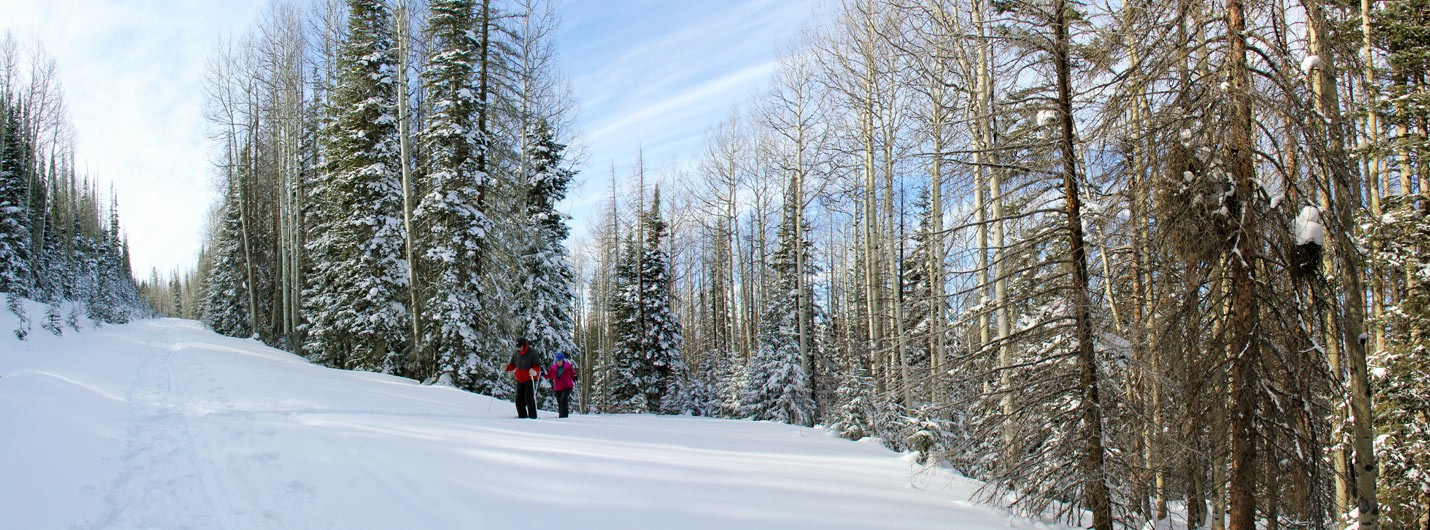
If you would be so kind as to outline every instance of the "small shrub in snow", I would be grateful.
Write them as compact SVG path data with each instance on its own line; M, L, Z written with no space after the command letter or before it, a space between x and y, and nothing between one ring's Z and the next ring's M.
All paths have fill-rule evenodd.
M28 313L25 309L21 298L12 293L7 295L7 309L16 316L18 320L18 324L14 332L19 340L26 340L30 331L31 325Z
M63 332L63 319L59 305L53 303L48 306L44 320L41 325L46 330L56 336L62 336Z

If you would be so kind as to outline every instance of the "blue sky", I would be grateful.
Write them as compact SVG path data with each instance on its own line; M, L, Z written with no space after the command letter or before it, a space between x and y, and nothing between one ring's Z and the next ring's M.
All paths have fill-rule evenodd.
M242 34L268 0L0 0L0 32L11 31L24 46L39 40L57 63L76 132L80 163L107 184L112 183L120 200L121 220L129 236L136 274L146 276L152 267L164 272L193 267L200 247L204 223L215 198L205 121L202 116L204 60L220 36ZM765 84L781 51L813 15L818 0L564 0L561 5L562 30L558 37L559 62L579 102L578 143L586 154L575 186L562 208L572 215L573 239L581 238L608 193L612 165L618 178L626 178L642 148L648 168L671 167L694 161L705 131Z
M764 89L781 53L813 15L818 0L712 0L690 1L648 0L613 2L585 0L567 0L562 5L563 25L559 40L560 63L580 102L579 127L585 155L575 187L563 207L572 215L573 243L585 239L593 217L608 200L611 172L621 179L630 176L639 154L643 154L649 179L662 169L693 163L698 155L706 130L725 118L735 105L744 105L755 92Z

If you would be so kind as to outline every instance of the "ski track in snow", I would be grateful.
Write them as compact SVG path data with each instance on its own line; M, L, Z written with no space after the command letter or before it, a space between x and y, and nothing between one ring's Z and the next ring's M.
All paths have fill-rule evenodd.
M274 484L244 484L245 469L277 469L278 453L245 449L241 443L248 434L240 424L251 424L256 415L236 410L201 355L194 355L173 342L173 327L160 327L155 339L146 344L148 352L135 373L134 382L128 393L129 419L120 472L103 496L109 508L98 520L80 524L77 528L254 528L286 526L268 503L277 501L290 508L298 508L304 492L311 493L311 486L297 479L278 485L285 496L267 499L259 494ZM302 528L318 528L315 520Z
M251 341L216 336L192 321L165 319L104 328L58 339L48 336L26 344L0 338L0 425L16 424L25 437L0 439L0 467L18 468L21 474L0 474L0 513L13 514L28 528L136 529L365 528L772 528L843 529L924 528L1061 530L1060 526L1018 518L968 500L977 484L941 470L923 468L877 445L839 440L820 430L746 421L628 415L576 415L564 420L545 410L537 421L515 419L512 404L443 387L426 387L391 376L325 369ZM44 483L45 491L26 491L29 482Z

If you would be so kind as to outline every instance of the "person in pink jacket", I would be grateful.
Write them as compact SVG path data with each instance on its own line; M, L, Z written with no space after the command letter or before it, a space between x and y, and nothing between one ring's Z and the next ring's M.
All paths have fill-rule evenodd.
M567 361L565 354L558 352L555 356L556 361L546 371L545 378L552 381L552 389L555 393L558 403L559 418L565 418L569 416L569 400L574 387L574 383L579 379L575 365Z

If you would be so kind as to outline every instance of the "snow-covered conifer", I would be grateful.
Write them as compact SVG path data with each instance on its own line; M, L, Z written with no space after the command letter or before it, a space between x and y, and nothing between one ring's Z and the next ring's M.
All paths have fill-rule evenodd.
M1430 244L1430 216L1423 215L1415 201L1427 201L1427 194L1387 198L1385 214L1367 224L1371 229L1363 245L1375 249L1371 262L1388 270L1410 272L1403 297L1393 302L1385 311L1392 341L1387 349L1370 353L1368 360L1376 425L1375 452L1380 464L1377 488L1385 523L1400 527L1408 525L1416 526L1427 517L1425 500L1430 498L1430 424L1425 421L1424 411L1430 410L1430 385L1423 375L1430 371L1430 258L1424 251Z
M673 311L670 292L669 259L662 245L667 226L660 216L659 187L650 208L642 216L645 238L638 248L633 238L627 245L627 251L617 269L617 290L612 310L615 327L615 378L613 392L619 406L627 410L646 412L678 413L681 405L673 400L667 403L666 397L677 397L687 370L681 351L683 340L680 324Z
M470 0L441 0L432 3L428 31L435 52L422 74L423 87L431 103L432 115L420 138L428 154L421 188L425 191L414 213L414 226L422 227L415 238L422 277L419 297L425 336L420 338L423 352L436 357L438 374L449 374L466 387L489 393L499 377L502 359L479 355L499 338L485 335L489 327L480 325L483 319L490 319L491 306L478 273L484 250L489 248L490 221L480 207L489 177L478 164L489 142L476 125L482 102L478 100L474 72L480 45L474 33L474 6Z
M253 332L248 328L249 320L245 283L241 275L244 270L240 223L235 205L230 200L222 209L210 251L214 264L204 286L205 294L202 315L203 322L218 334L245 338Z
M408 276L403 250L405 244L396 117L395 65L390 14L385 3L377 0L349 0L348 33L339 53L337 79L331 94L328 119L320 137L326 162L317 178L313 209L318 236L307 247L314 268L303 301L310 320L306 353L336 366L366 370L390 370L410 341L407 301Z
M13 112L5 101L0 103L0 151L0 292L14 293L23 296L28 295L31 277L31 248L28 203L26 196L30 151L18 112Z
M810 375L801 352L799 332L799 305L796 300L802 282L798 281L797 275L810 272L797 270L796 252L804 251L806 268L812 268L808 243L799 244L807 230L807 226L795 226L797 216L793 215L796 200L787 200L779 237L779 245L771 264L775 278L775 286L761 316L759 346L747 368L747 380L741 401L742 415L760 420L769 420L808 426L813 426L818 416L809 379ZM806 285L805 300L813 303Z
M557 352L574 353L574 274L564 242L570 232L563 214L556 210L556 204L565 197L575 172L563 167L565 146L557 142L551 129L543 120L531 136L527 181L525 229L529 246L522 257L527 280L523 290L524 300L521 304L527 337L536 348L550 356Z

